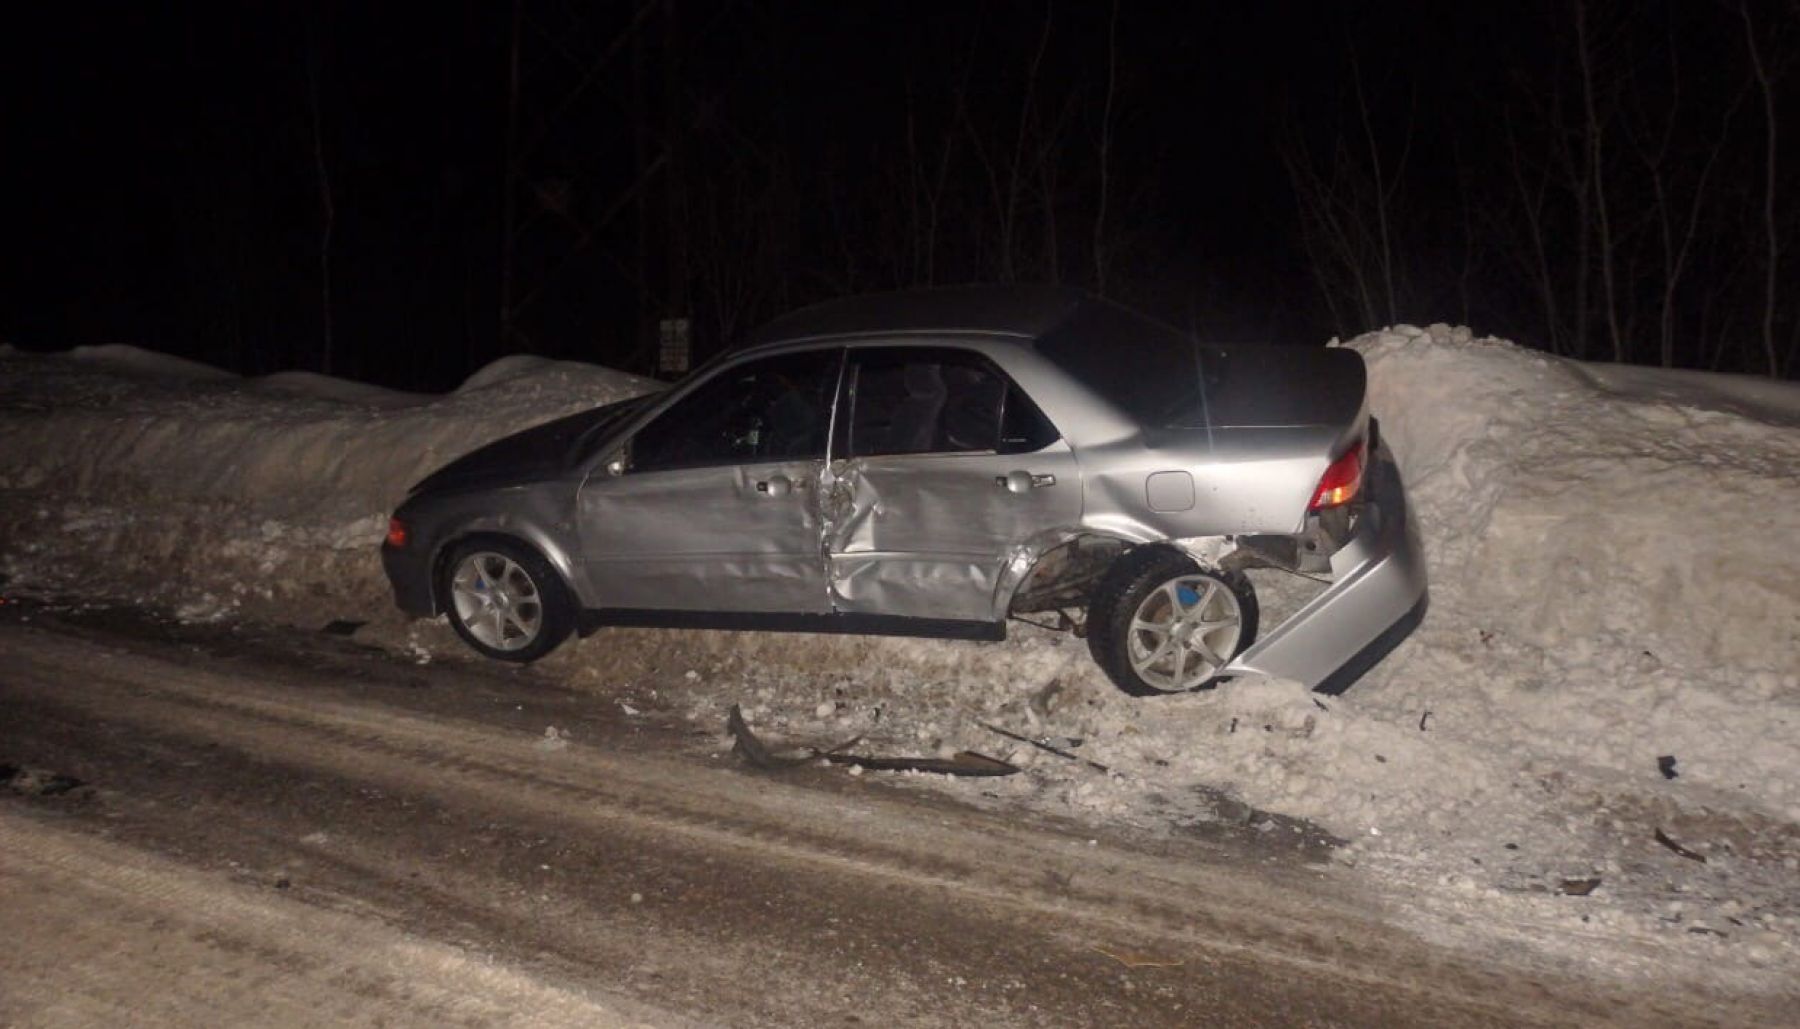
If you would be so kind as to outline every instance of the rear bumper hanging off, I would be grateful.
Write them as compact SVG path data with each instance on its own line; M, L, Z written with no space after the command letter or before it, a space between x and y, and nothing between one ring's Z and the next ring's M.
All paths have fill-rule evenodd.
M1221 673L1227 676L1261 675L1298 681L1321 692L1341 693L1409 635L1422 620L1428 605L1427 573L1421 543L1410 513L1398 468L1385 444L1378 443L1366 475L1367 499L1352 538L1331 557L1333 584L1232 661Z

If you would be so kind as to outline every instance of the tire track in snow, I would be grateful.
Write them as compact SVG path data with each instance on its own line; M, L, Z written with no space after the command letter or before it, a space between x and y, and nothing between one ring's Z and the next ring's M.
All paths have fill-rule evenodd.
M39 820L0 806L0 935L14 944L0 964L7 986L0 990L0 1023L9 1025L238 1024L488 1024L500 1022L547 1026L617 1026L673 1023L673 1016L549 986L500 964L364 920L292 902L280 902L139 850L45 825Z

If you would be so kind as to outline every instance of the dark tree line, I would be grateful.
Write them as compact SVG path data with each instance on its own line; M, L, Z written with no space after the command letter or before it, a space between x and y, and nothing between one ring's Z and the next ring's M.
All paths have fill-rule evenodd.
M1800 180L1783 120L1791 117L1800 41L1800 5L1736 0L1650 3L1562 0L1519 8L1542 49L1494 78L1489 95L1470 98L1457 127L1426 124L1415 96L1432 85L1363 56L1354 40L1346 44L1342 90L1332 118L1295 123L1281 149L1298 205L1302 238L1324 303L1343 333L1398 320L1456 318L1560 354L1584 358L1794 376L1800 369L1800 292L1788 286L1800 272ZM1420 138L1449 141L1422 148Z
M700 353L727 344L756 323L800 303L845 293L974 281L1067 283L1100 291L1131 274L1135 242L1131 227L1146 207L1145 183L1122 170L1115 140L1129 114L1119 99L1132 86L1114 34L1119 5L1052 6L1025 4L891 25L856 8L804 18L838 23L800 27L782 5L705 6L643 0L602 29L553 16L521 14L528 49L533 20L578 55L531 58L509 103L527 138L544 140L547 154L516 143L503 223L501 322L512 346L542 348L559 329L558 318L597 277L625 285L636 300L636 344L622 362L647 368L663 318L689 318ZM871 68L834 62L837 75L854 69L854 83L795 69L811 42L796 42L797 35L879 46ZM556 145L596 128L618 141L617 148ZM912 46L930 60L894 59Z
M783 92L736 88L744 80L781 81L792 71L794 12L783 5L747 6L708 22L670 0L643 0L609 46L616 90L635 139L633 177L603 193L601 221L626 230L607 258L639 296L636 365L648 362L656 319L691 315L701 347L720 345L761 319L810 299L866 290L969 281L1057 281L1148 304L1170 319L1206 326L1209 303L1243 303L1246 288L1293 307L1319 306L1310 324L1348 334L1399 321L1457 320L1569 356L1794 376L1800 363L1800 291L1793 291L1800 196L1782 120L1792 110L1800 9L1792 0L1540 0L1423 37L1440 52L1432 61L1395 53L1348 8L1315 22L1326 70L1239 100L1200 95L1195 104L1244 103L1261 109L1289 190L1282 219L1262 230L1295 241L1302 260L1208 288L1213 211L1232 197L1177 198L1166 157L1170 133L1208 134L1206 107L1183 123L1162 69L1140 52L1152 14L1133 4L1004 3L926 19L908 31L878 20L885 50L849 97L890 94L865 116L838 111L840 134L786 121ZM1517 21L1496 40L1481 37L1497 18ZM857 38L854 24L821 29L828 38ZM832 89L834 84L800 79L788 89Z
M28 121L1 172L11 240L0 285L0 332L29 345L129 339L254 373L299 366L415 388L445 388L501 354L530 352L655 371L662 322L686 318L698 360L770 316L811 301L857 291L979 281L1063 282L1130 302L1210 338L1311 342L1395 322L1459 321L1563 355L1783 375L1800 375L1800 131L1791 128L1800 86L1800 0L1529 0L1501 6L1418 0L1156 6L1130 0L998 0L878 5L782 0L464 0L460 3L255 5L135 10L111 20L83 14L11 39L20 49L0 69L19 78Z

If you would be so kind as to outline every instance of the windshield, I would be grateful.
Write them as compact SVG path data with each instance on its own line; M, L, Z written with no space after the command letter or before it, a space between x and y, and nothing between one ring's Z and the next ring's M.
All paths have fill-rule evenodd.
M1038 351L1124 413L1151 427L1200 427L1208 423L1208 394L1215 389L1220 349L1194 341L1165 324L1108 303L1091 301L1079 305L1073 315L1037 342Z
M571 464L578 464L591 458L599 446L609 440L613 430L627 417L641 409L651 399L663 395L664 390L658 390L585 412L583 416L594 418L593 423L583 430L571 452Z

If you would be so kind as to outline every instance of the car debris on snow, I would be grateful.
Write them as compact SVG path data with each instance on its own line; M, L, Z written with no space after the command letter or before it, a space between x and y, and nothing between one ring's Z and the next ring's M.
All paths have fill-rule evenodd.
M1020 768L1007 762L971 751L959 751L950 758L913 756L895 757L869 756L843 753L850 747L862 741L860 736L826 750L807 748L794 755L777 755L753 733L743 718L740 706L733 704L728 714L727 729L735 739L733 751L753 767L766 770L786 769L819 760L851 767L853 774L859 771L910 771L959 776L1001 776L1016 774Z
M926 757L883 757L828 752L817 755L827 762L850 766L853 772L865 770L876 771L909 771L958 776L990 777L1016 774L1021 769L1005 761L972 751L958 751L950 758Z
M1654 830L1654 836L1657 842L1677 855L1690 860L1702 863L1707 863L1707 857L1680 844L1667 835L1660 827Z
M69 793L85 785L84 780L44 769L24 767L0 763L0 784L13 792L27 796L54 797Z
M740 706L734 703L728 711L727 729L734 739L733 752L753 767L763 770L780 770L807 764L817 759L817 752L811 751L796 755L777 756L751 731L743 718Z
M1181 967L1184 963L1182 959L1165 958L1125 949L1099 945L1091 945L1090 949L1104 956L1111 958L1127 968L1170 968Z
M1678 777L1680 773L1676 770L1677 758L1670 755L1664 755L1657 758L1658 768L1664 778L1672 780Z
M1084 764L1097 771L1110 774L1110 768L1106 765L1079 756L1054 744L1048 739L1024 736L985 722L976 723L988 731L1013 740L1024 743L1057 756ZM1060 741L1069 746L1078 746L1082 742L1077 739Z

